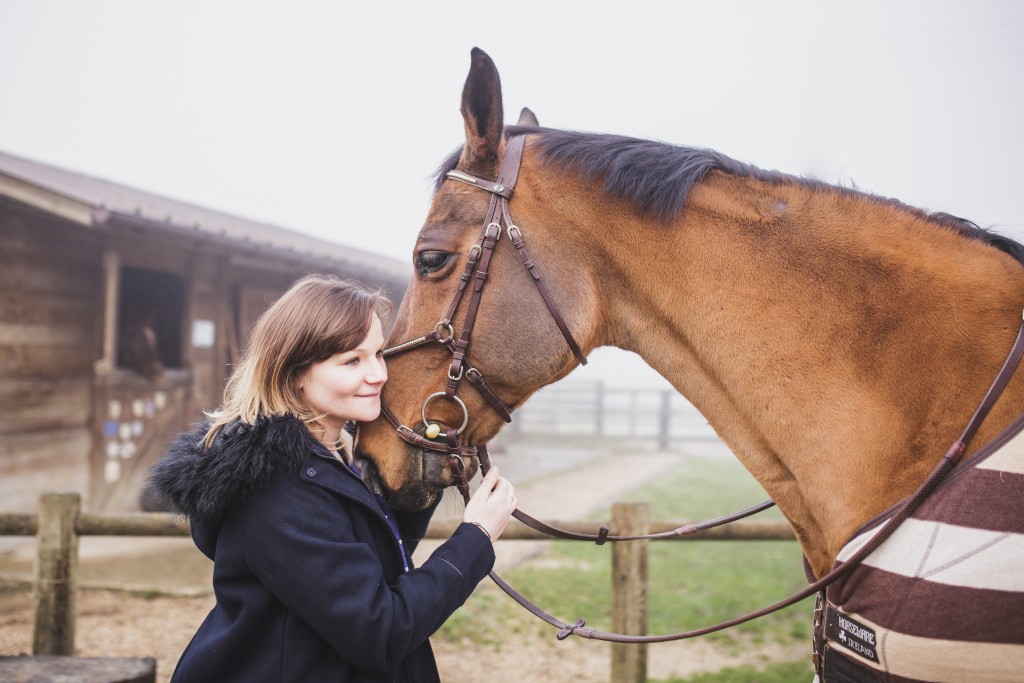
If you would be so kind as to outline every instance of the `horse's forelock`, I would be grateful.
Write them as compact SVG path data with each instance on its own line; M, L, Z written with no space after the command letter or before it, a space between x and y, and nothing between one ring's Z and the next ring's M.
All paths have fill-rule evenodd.
M450 171L455 170L457 166L463 150L463 146L459 146L444 159L433 174L434 186L434 192L439 191L446 178L446 174Z

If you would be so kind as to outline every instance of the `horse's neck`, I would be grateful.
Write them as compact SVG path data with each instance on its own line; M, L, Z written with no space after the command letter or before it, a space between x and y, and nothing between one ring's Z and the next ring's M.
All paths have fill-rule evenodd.
M630 225L630 253L612 248L607 256L622 267L609 279L608 302L619 335L631 320L636 333L606 341L636 351L695 404L788 516L816 573L822 574L858 526L912 491L963 428L1002 363L1019 327L1024 299L1024 269L1004 253L930 223L906 209L850 194L815 191L803 186L771 186L715 173L695 189L679 226ZM1024 381L1014 381L975 440L977 447L1024 409Z

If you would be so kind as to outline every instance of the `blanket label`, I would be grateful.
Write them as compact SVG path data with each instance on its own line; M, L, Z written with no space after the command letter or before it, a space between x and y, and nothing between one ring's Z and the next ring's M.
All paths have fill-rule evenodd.
M849 616L841 613L830 606L826 614L826 636L829 641L873 662L878 663L876 634L874 630L865 626Z

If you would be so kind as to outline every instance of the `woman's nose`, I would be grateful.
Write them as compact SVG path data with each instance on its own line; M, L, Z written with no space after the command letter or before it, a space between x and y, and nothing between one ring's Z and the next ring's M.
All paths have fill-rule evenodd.
M366 376L366 380L368 383L375 384L386 382L388 375L385 361L382 359L375 359L374 365Z

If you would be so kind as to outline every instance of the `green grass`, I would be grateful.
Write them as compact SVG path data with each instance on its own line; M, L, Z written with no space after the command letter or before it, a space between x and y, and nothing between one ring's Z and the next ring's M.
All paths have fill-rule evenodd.
M705 626L749 612L778 600L805 586L799 546L791 541L667 541L650 543L649 566L649 633L668 633ZM535 602L565 621L585 616L588 626L610 631L611 598L611 549L587 543L554 542L542 556L511 571L504 578ZM734 459L690 456L668 474L621 497L622 500L649 502L652 520L686 520L705 519L746 507L768 497L757 483ZM554 631L500 594L478 592L444 627L438 637L499 647L502 631L533 632L550 638ZM752 646L801 642L809 639L812 603L810 599L773 615L707 636L729 652L740 652ZM800 661L800 676L787 675L785 666L759 670L734 669L728 678L700 677L691 681L776 681L805 679L809 664ZM775 509L760 514L757 519L782 519ZM610 509L596 513L594 519L610 519Z
M650 503L652 519L706 519L722 514L731 513L767 499L767 495L755 479L732 457L715 457L687 456L674 470L652 482L621 496L622 501L641 501ZM756 519L784 519L775 507L759 514ZM597 517L609 515L605 509Z
M813 671L810 663L806 659L801 661L770 665L762 669L749 666L722 669L716 672L700 674L684 679L674 678L657 682L661 683L789 683L810 681L813 677Z

